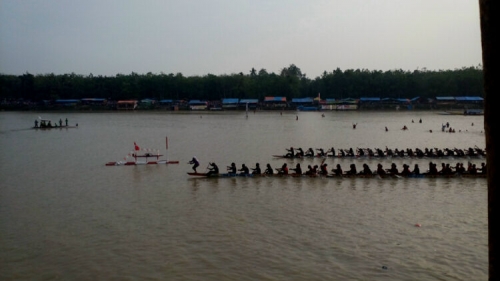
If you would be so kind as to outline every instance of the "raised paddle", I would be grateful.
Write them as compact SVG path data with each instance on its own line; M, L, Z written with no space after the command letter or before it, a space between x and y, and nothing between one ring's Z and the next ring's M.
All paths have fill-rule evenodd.
M205 173L207 173L210 165L211 165L211 162L209 162L205 170Z
M326 160L326 158L324 158L321 163L322 166Z

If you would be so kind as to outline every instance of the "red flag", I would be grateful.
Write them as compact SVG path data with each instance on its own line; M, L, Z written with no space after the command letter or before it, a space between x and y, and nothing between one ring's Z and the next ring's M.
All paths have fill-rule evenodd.
M168 137L166 137L166 148L168 151Z
M140 147L134 142L135 151L139 151L140 149Z

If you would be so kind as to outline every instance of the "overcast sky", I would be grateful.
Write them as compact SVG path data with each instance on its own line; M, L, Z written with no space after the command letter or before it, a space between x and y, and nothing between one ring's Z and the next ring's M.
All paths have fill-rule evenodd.
M181 73L185 76L243 73L248 74L252 68L276 73L294 63L311 79L338 68L342 70L352 69L385 70L403 69L411 71L425 68L429 70L450 70L482 64L478 0L177 0L0 0L0 74L63 74L70 73L112 76L134 72L140 74Z

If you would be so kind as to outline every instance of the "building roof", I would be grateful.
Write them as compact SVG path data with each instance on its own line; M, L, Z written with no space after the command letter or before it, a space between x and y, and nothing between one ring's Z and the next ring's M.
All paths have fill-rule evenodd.
M133 104L137 103L137 100L120 100L116 102L119 104Z
M406 98L397 98L399 99L394 99L397 100L399 102L403 103L407 103L411 102L411 100Z
M309 97L305 97L307 98L292 98L292 103L311 103L313 102L313 98Z
M286 97L265 97L264 101L267 102L287 102Z
M106 101L106 99L102 98L82 98L81 101L92 101L99 102Z
M435 99L438 101L454 101L455 99L455 97L448 96L446 97L438 97L438 95Z
M239 102L240 104L251 103L251 104L254 103L258 103L258 99L241 99Z
M197 105L202 104L207 104L207 103L206 101L196 100L190 100L189 103L190 105L197 104Z
M75 99L58 99L54 101L57 103L77 103L81 102L81 100Z
M374 97L362 97L361 96L360 101L380 101L381 99L382 98Z
M238 98L224 98L223 100L222 98L222 103L225 104L236 104L240 101L239 100Z
M484 99L480 97L476 96L472 97L473 96L463 96L459 97L455 97L455 100L460 101L483 101Z
M156 102L156 100L148 98L140 100L141 103L152 103Z

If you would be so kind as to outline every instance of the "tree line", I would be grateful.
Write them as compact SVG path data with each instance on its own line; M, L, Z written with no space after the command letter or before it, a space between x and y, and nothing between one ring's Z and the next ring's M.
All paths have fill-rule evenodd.
M14 75L0 74L0 99L22 99L35 101L63 99L102 98L110 100L139 99L150 98L160 100L164 99L181 100L220 100L224 98L254 99L263 100L265 96L286 97L288 101L294 98L315 97L321 94L321 99L330 98L339 99L369 97L392 98L434 98L438 96L475 96L484 97L483 86L483 72L481 66L471 67L464 67L460 69L432 71L425 69L410 71L396 70L382 71L378 70L352 69L342 70L338 68L330 72L324 71L322 75L313 79L308 78L296 65L292 64L277 73L252 68L248 74L241 73L226 75L185 76L180 73L174 74L155 74L151 73L143 74L132 73L127 75L121 74L114 76L95 76L91 74L86 76L73 73L64 75L46 74L35 75L28 73L18 76Z

